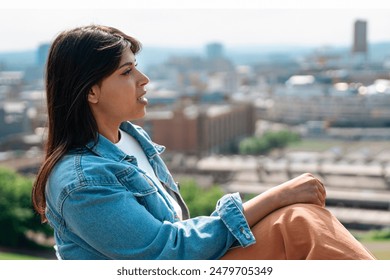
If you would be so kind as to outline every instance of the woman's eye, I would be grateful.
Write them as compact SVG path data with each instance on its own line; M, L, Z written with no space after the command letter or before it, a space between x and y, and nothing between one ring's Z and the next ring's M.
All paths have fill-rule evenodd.
M122 75L129 75L130 73L131 71L132 73L132 69L137 67L138 63L136 63L133 67L129 68L124 72L123 71Z
M122 74L125 75L129 75L132 69L129 69L127 70Z

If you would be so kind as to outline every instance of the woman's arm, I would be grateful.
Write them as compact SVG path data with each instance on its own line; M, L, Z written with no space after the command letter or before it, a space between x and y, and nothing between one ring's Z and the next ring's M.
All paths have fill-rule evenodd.
M243 204L244 214L250 227L254 226L258 222L267 215L275 210L285 206L297 203L310 203L324 206L325 202L326 192L324 187L320 180L319 180L309 173L306 173L281 184L264 192Z
M253 244L255 240L243 214L239 193L225 195L219 201L216 209L211 216L203 216L176 222L159 220L148 211L145 206L141 205L133 193L118 185L105 184L100 186L94 185L81 186L69 193L61 204L60 212L64 214L65 222L61 229L67 239L70 235L72 240L78 240L77 244L87 250L91 250L97 257L104 259L218 259L227 251L236 240L244 247ZM62 256L65 260L74 257L72 250L77 250L77 246L68 246L64 245L60 250ZM146 194L140 198L146 200L148 196L158 196L157 192Z

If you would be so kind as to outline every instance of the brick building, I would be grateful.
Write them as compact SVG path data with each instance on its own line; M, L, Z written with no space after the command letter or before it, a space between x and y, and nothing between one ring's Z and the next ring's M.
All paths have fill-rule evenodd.
M148 111L146 117L135 122L143 127L151 136L155 142L166 146L168 152L175 152L200 156L215 153L228 153L234 151L238 141L245 137L253 135L255 128L254 110L252 104L227 104L225 105L199 105L181 106L169 111Z

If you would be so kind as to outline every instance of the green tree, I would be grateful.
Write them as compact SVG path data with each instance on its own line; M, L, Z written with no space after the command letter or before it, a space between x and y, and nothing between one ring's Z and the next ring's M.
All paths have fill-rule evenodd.
M239 154L250 154L252 155L265 154L269 152L275 148L282 148L290 143L294 142L299 141L300 138L298 134L287 130L280 130L282 131L271 132L267 132L261 137L250 137L243 140L239 143Z
M25 234L27 230L40 231L46 233L46 234L51 232L48 226L41 224L38 216L34 212L31 205L31 191L33 182L32 179L25 177L13 171L4 168L0 168L0 223L1 227L0 234L0 244L8 246L31 246L33 243L27 239Z
M209 188L203 188L197 185L196 181L191 179L186 179L181 182L181 193L190 211L191 217L202 216L206 216L211 214L215 209L217 201L221 198L224 194L223 190L217 186L213 186Z

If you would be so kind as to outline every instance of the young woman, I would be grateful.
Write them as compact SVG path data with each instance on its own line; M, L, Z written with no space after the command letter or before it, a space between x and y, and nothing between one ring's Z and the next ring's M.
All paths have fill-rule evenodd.
M46 80L47 107L49 120L45 159L37 176L33 189L33 205L44 222L48 221L54 230L58 258L63 259L373 259L372 255L362 247L324 206L326 193L323 184L310 174L304 174L269 190L243 204L238 193L223 196L210 216L189 218L188 210L171 175L160 156L165 147L153 143L144 130L129 121L144 117L147 104L145 87L150 80L138 70L135 56L140 49L139 41L114 28L94 25L77 28L60 33L52 44L47 63Z

